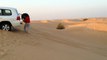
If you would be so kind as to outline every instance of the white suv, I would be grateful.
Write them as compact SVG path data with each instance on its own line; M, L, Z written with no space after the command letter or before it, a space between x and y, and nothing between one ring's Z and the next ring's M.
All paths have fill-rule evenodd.
M11 27L15 27L21 25L20 22L21 24L20 20L20 16L18 12L17 13L17 9L8 7L0 7L0 29L9 31L13 28Z

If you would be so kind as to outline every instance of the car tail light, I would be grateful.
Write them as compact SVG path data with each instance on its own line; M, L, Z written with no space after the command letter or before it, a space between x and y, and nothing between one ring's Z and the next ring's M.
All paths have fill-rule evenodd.
M20 20L20 16L17 16L17 20Z

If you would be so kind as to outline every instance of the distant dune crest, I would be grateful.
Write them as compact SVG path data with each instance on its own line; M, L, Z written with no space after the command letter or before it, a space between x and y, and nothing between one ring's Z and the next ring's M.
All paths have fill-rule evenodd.
M93 30L102 31L107 31L107 21L104 19L91 18L85 21L78 22L74 22L73 26L72 24L70 25L71 24L67 25L68 30L69 29L72 29L72 27L83 27L88 28Z

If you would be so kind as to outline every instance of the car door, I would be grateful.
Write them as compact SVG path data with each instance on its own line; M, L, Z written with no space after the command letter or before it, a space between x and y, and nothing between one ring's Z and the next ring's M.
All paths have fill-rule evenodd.
M5 21L9 21L12 20L12 13L10 9L2 9L2 17Z

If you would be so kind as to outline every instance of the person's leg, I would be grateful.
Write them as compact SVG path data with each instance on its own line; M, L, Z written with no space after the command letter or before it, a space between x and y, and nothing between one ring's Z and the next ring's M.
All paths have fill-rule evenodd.
M27 33L29 30L29 23L27 23L26 28Z
M27 27L29 31L30 28L30 23L27 23Z
M27 32L26 27L27 27L27 23L25 23L24 28L24 32Z
M25 32L29 32L28 31L30 27L30 24L28 23L26 23L24 28Z

